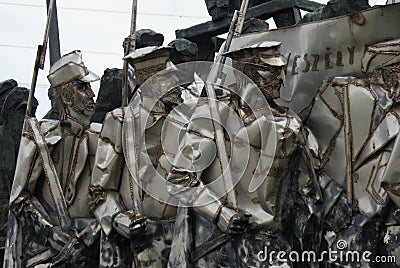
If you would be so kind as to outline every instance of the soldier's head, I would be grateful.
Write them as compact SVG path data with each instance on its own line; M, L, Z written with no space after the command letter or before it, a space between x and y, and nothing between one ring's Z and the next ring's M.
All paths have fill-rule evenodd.
M87 127L90 123L90 119L94 112L94 93L90 86L90 82L96 81L100 79L97 75L87 69L82 60L82 56L80 51L77 50L65 55L52 65L48 76L51 86L55 89L53 95L60 112L60 120L71 120Z
M133 52L124 58L134 69L136 81L139 86L143 84L147 80L155 74L167 68L171 64L170 59L170 55L171 47L150 46L152 47L148 47L137 49Z
M138 85L140 85L141 95L153 98L158 98L162 101L167 103L176 104L182 102L180 97L181 91L178 86L179 80L176 73L177 70L170 60L171 47L145 47L147 48L138 49L124 58L133 66L135 73L135 77Z
M370 83L380 86L387 91L390 98L398 102L400 101L400 39L397 39L383 42L368 46L362 59L362 70L366 75L367 78Z
M18 86L18 84L15 80L11 79L10 79L0 82L0 107L1 111L0 118L0 125L4 120L2 110L5 99L12 89Z
M284 80L284 75L283 68L286 64L286 61L279 51L280 42L270 41L258 43L226 53L225 56L231 57L233 67L247 76L255 83L267 98L274 99L279 98L280 94L280 89Z

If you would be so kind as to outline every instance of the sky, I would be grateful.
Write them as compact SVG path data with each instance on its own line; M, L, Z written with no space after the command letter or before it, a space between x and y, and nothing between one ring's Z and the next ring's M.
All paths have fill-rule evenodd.
M84 64L91 70L101 76L106 68L122 68L123 64L122 58L123 54L122 41L129 35L131 20L132 1L124 0L57 0L57 6L61 54L65 54L76 49L82 50ZM43 41L46 19L46 0L0 0L0 81L8 79L15 79L20 86L30 88L37 48ZM137 29L149 28L164 35L164 46L175 38L175 29L183 29L210 20L204 0L138 0ZM39 106L36 114L39 119L50 109L50 102L46 95L49 84L47 77L49 70L48 50L44 70L39 70L38 78L35 96L39 101ZM384 5L387 0L369 0L370 5ZM97 94L99 82L93 82L92 87ZM326 3L328 0L314 0L315 2ZM274 24L268 21L273 29Z

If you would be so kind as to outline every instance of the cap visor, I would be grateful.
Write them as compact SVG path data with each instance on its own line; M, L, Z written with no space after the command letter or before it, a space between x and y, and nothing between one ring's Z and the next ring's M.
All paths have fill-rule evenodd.
M286 60L282 57L260 57L260 60L266 64L273 66L282 66L286 65Z
M100 77L94 73L88 70L88 74L85 76L79 79L80 80L84 82L93 82L101 79L100 78Z

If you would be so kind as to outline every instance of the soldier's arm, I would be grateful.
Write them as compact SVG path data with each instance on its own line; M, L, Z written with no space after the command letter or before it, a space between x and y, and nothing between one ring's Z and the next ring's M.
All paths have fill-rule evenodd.
M307 203L311 206L315 206L315 203L319 201L322 195L318 181L318 177L316 173L312 155L310 150L310 146L311 146L308 142L307 134L305 129L301 127L299 134L297 138L297 142L301 148L301 156L299 164L299 179L298 177L299 192ZM310 212L314 210L310 208Z
M225 233L233 233L242 231L242 220L244 223L248 222L248 217L244 217L244 214L237 211L223 204L218 196L210 189L205 185L201 178L201 171L205 168L207 163L212 163L213 159L206 157L202 159L204 161L196 161L201 153L215 151L214 141L210 138L202 137L193 133L187 133L184 139L181 147L174 161L174 165L169 173L167 178L168 184L168 192L186 206L190 206L195 211L215 224Z
M302 250L306 250L312 248L318 248L320 236L321 236L320 229L323 210L322 209L322 193L321 193L317 175L314 168L313 160L305 130L301 128L296 138L296 142L300 147L301 152L299 161L297 182L292 182L292 185L298 185L294 195L299 198L294 198L294 207L296 207L296 219L295 233L302 246ZM335 192L331 192L332 195ZM311 233L310 230L314 230Z
M106 115L100 135L98 143L90 189L91 197L92 197L91 204L94 214L98 220L104 232L109 235L113 226L113 220L117 215L125 210L125 208L119 194L119 188L121 177L122 167L124 159L122 149L122 135L123 113L123 109L116 109Z

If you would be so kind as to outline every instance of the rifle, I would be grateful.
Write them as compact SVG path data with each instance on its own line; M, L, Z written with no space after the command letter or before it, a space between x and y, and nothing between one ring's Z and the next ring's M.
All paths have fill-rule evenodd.
M215 61L215 63L213 67L217 65L221 65L225 64L226 57L222 55L226 52L228 52L232 42L233 37L237 37L240 36L242 30L249 1L250 0L243 0L241 4L241 7L239 11L235 10L230 26L227 38L224 45L223 50L219 52ZM220 68L218 72L214 74L217 79L221 73L222 69L221 70ZM210 73L213 74L213 72Z
M226 57L222 55L229 50L233 37L238 37L241 33L249 0L243 0L241 6L240 11L235 10L230 27L229 32L222 51L218 54L215 62L212 67L207 80L212 82L212 84L204 85L208 96L211 119L215 133L216 144L221 164L222 174L226 186L226 190L231 190L227 193L229 205L234 208L237 207L237 199L233 189L233 184L231 172L224 139L224 133L221 125L215 122L220 122L220 117L218 109L218 104L216 101L216 97L213 85L214 83L221 84L226 76L221 72L226 59Z
M137 0L133 0L132 7L131 21L130 34L124 41L124 56L126 56L131 52L135 50L135 41L136 39L135 34L136 28L137 6ZM129 93L128 95L129 84L128 73L129 65L127 60L124 60L124 64L123 68L124 72L124 80L122 96L122 105L124 108L127 104L128 100Z
M135 221L141 222L144 218L143 217L143 211L140 198L139 191L139 157L141 146L141 141L142 137L141 130L141 115L141 110L140 106L132 109L130 114L133 116L135 123L133 129L129 127L126 127L125 134L125 139L130 141L129 144L133 144L134 148L135 168L129 170L131 175L129 179L131 180L136 176L136 184L132 181L132 191L131 195L133 208L135 213ZM125 56L135 50L135 41L136 39L135 34L136 28L137 6L137 0L133 0L132 7L131 23L130 34L124 41L124 52ZM129 85L128 71L129 65L127 59L124 62L124 85L122 97L122 107L126 107L128 100L128 83ZM117 139L122 141L123 136L122 129L122 127L117 135L121 135ZM128 111L125 109L124 116L126 116Z
M205 85L205 89L208 97L212 125L214 130L214 134L221 165L222 175L224 179L226 190L231 189L227 194L227 200L229 205L233 208L237 208L237 199L233 189L233 182L226 149L223 130L220 124L214 122L214 121L221 122L213 84L215 83L222 84L222 83L226 76L222 71L226 58L223 54L229 50L233 37L240 36L243 25L249 0L243 0L241 6L240 11L235 10L230 26L228 36L222 51L219 52L213 65L207 80L211 82ZM231 236L225 233L216 237L213 237L197 247L198 251L191 251L190 258L191 262L195 262L212 251L230 240ZM188 209L184 208L186 215L189 213ZM186 218L190 219L190 215Z
M54 165L42 134L40 132L40 127L36 118L32 117L32 104L37 80L39 69L43 69L49 36L49 31L55 0L50 0L47 17L45 32L42 44L38 46L31 86L28 99L26 114L23 131L29 128L33 131L37 147L38 153L40 154L44 170L46 171L46 178L48 179L50 190L54 196L54 205L60 220L60 224L63 230L69 230L71 227L71 222L67 207L57 174L53 168Z
M31 117L32 115L31 113L33 101L37 80L39 69L39 68L43 70L44 68L45 57L46 53L49 34L50 24L51 18L53 13L53 9L55 0L50 0L50 1L47 14L47 19L43 42L41 45L38 45L37 53L35 61L34 70L32 78L30 91L29 94L26 112L26 117Z

